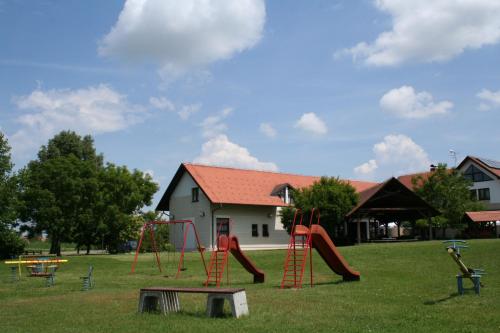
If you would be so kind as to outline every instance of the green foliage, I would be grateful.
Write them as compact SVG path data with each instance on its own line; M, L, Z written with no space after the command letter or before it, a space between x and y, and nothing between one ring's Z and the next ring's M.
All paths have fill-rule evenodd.
M309 212L314 208L318 209L321 215L321 223L330 234L331 236L334 235L334 229L338 227L343 223L345 215L356 205L359 199L355 189L349 183L334 177L321 177L321 179L308 188L293 190L292 195L295 207L300 209L304 212ZM290 232L290 227L293 221L293 217L294 213L291 208L287 207L282 210L282 222L285 228Z
M447 169L446 164L439 164L435 171L426 179L421 176L414 177L412 180L415 192L418 194L431 205L440 211L441 215L436 217L432 218L431 222L433 226L444 228L450 226L461 228L462 218L466 211L474 211L483 209L483 205L471 198L469 188L472 182L464 178L456 169Z
M149 176L137 170L130 172L125 166L121 167L111 164L103 165L103 155L96 154L92 138L88 136L81 137L73 132L63 131L50 140L46 146L42 146L38 154L38 159L32 161L20 173L23 203L20 218L34 224L34 232L46 231L51 241L51 253L60 254L60 242L75 242L78 249L83 246L89 251L92 244L105 245L112 251L117 249L137 231L139 225L133 215L138 213L140 208L151 203L152 196L159 189Z
M3 133L0 132L0 258L8 258L22 253L25 244L18 235L12 228L15 226L17 214L16 208L17 204L17 177L12 172L13 165L11 161L10 148L8 142Z

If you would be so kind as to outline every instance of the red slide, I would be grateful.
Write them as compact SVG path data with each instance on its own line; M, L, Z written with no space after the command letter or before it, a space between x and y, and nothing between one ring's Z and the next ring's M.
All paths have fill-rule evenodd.
M360 279L360 273L352 269L337 249L324 228L316 224L311 226L312 245L318 252L331 269L338 275L342 275L344 281L356 281Z
M230 236L229 242L230 246L229 248L231 253L246 270L254 276L254 283L263 283L265 279L265 273L256 267L250 259L244 254L239 245L238 237L234 236Z

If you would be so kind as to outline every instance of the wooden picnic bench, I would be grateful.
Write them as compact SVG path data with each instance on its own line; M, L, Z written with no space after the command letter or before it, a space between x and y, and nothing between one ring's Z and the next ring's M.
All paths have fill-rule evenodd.
M138 312L141 313L147 311L155 311L159 308L162 314L166 315L171 312L176 312L180 311L179 293L201 293L208 294L207 301L207 316L212 317L217 317L223 314L224 301L226 300L230 303L232 316L237 318L249 314L246 296L245 289L241 288L221 288L217 289L211 288L187 288L165 287L151 287L140 289L139 304Z

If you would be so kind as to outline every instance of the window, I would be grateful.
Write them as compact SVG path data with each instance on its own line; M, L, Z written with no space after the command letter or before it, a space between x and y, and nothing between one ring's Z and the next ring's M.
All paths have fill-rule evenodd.
M481 188L483 189L478 189L478 200L490 200L490 193L489 188Z
M259 236L258 231L258 224L252 224L252 237L257 237Z
M198 202L199 200L199 189L198 187L194 187L193 189L192 187L192 202Z
M262 224L262 236L265 237L269 237L269 235L268 224Z
M217 231L219 235L229 235L229 218L217 218L216 221L217 227Z
M487 175L478 168L473 165L471 165L463 174L465 178L475 182L489 181L493 179Z

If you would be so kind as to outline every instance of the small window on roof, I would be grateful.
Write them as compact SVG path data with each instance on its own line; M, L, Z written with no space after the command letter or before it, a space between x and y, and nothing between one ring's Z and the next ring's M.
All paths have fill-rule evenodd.
M192 202L198 202L199 200L199 189L198 187L194 187L193 189L192 187Z

